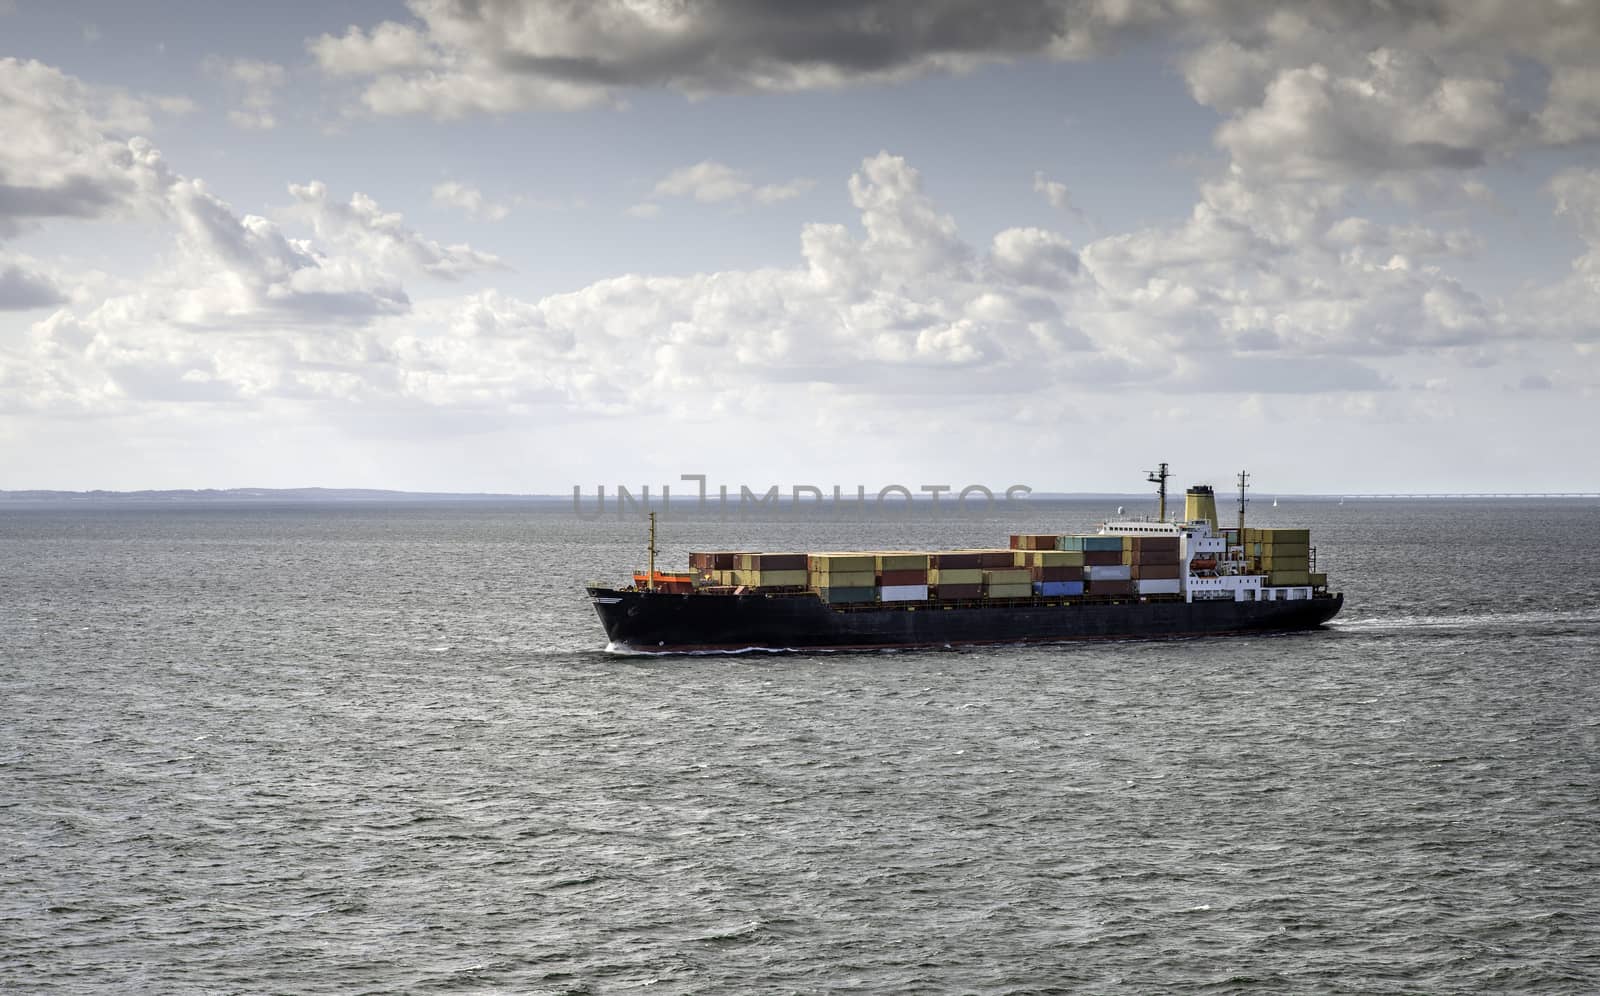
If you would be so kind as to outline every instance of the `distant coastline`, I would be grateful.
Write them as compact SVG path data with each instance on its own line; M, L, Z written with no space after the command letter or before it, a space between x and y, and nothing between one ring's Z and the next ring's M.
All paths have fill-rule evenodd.
M305 487L282 488L181 489L120 491L106 490L75 491L39 489L25 490L0 490L0 504L215 503L447 503L553 503L573 501L572 494L549 494L424 492L378 489ZM1282 494L1275 497L1284 502L1309 502L1377 500L1407 501L1458 500L1585 499L1600 498L1600 492L1481 493L1453 492L1445 493ZM1034 491L1024 501L1096 501L1135 505L1152 500L1149 494L1081 492L1077 493ZM673 497L673 506L692 507L696 499L691 495ZM1251 495L1252 507L1272 504L1273 495ZM596 496L587 488L582 499L592 504ZM917 504L928 502L927 496L915 496ZM789 504L789 496L780 496L780 504Z

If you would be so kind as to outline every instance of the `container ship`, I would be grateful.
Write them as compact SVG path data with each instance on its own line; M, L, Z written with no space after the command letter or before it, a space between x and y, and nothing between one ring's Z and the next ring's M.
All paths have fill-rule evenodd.
M1159 484L1157 516L1108 519L1094 534L1016 534L1006 548L923 551L762 552L724 551L690 553L688 571L657 571L653 512L647 569L625 587L588 586L587 590L613 651L659 653L908 649L1120 639L1199 637L1314 629L1341 610L1344 594L1331 592L1306 529L1248 528L1244 525L1246 474L1241 473L1238 524L1224 529L1218 523L1215 491L1207 484L1188 488L1182 521L1168 521L1166 509L1167 464L1149 478Z

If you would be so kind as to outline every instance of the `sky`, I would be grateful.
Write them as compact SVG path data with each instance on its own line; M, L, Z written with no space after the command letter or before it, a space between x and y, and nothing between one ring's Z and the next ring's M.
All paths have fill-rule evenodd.
M1044 491L1137 491L1156 462L1171 463L1176 483L1227 483L1242 468L1267 492L1594 491L1600 481L1600 4L1585 2L1350 2L1277 5L1229 0L825 0L416 0L396 2L94 4L0 0L0 489L351 487L537 493L679 483L685 473L749 487L1020 484Z

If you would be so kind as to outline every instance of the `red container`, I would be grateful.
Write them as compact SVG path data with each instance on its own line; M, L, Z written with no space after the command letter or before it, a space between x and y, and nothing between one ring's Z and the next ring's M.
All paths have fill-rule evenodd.
M944 569L969 569L983 567L981 554L975 553L936 553L930 555L930 567Z
M1172 536L1170 537L1140 537L1135 540L1136 548L1143 552L1169 552L1176 556L1179 548L1178 537Z
M1009 568L1015 566L1014 555L1008 551L981 552L979 566L986 569Z
M1042 582L1067 582L1083 580L1083 568L1075 566L1046 566L1033 568L1033 579Z
M1134 581L1124 581L1094 580L1086 583L1086 594L1099 596L1112 595L1129 595L1134 593Z
M1086 566L1118 566L1122 564L1122 555L1120 551L1085 551L1084 558Z
M879 586L921 585L928 583L927 571L911 569L903 570L887 570L882 572L879 577Z
M767 571L808 570L808 555L801 553L797 554L793 553L769 553L756 555L752 563L755 570Z
M980 597L982 593L982 584L941 584L932 589L931 596L940 600L972 599Z

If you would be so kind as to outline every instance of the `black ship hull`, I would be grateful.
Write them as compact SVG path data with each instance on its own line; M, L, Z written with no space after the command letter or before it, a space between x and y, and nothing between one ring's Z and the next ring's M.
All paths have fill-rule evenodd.
M1323 594L1307 599L1263 601L1179 601L1019 599L1002 602L927 602L829 606L812 594L680 594L594 587L587 589L613 648L656 653L934 648L994 644L1049 643L1091 639L1173 638L1302 630L1320 627L1340 611L1344 596Z

